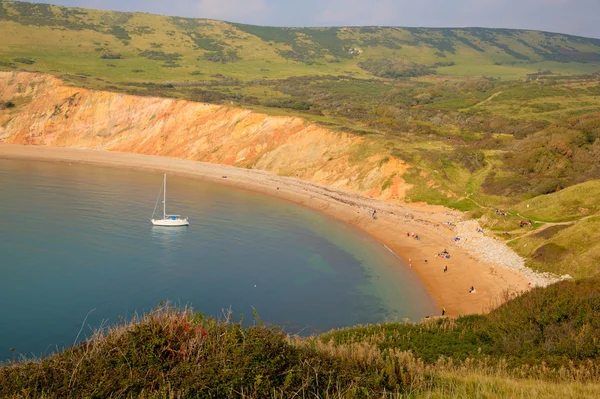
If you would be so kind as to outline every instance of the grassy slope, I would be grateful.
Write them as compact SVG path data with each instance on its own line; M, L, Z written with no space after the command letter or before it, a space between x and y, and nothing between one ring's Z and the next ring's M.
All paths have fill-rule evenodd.
M575 282L563 282L547 288L537 288L509 302L486 316L431 320L420 324L386 324L337 330L316 337L289 339L278 330L265 327L259 320L256 327L243 328L242 324L215 320L191 312L162 309L129 324L113 327L108 332L98 333L86 342L45 359L10 364L0 368L0 395L19 398L34 397L64 397L68 394L79 397L161 397L230 396L253 397L289 397L295 395L321 397L381 397L394 394L405 394L416 397L474 397L526 397L552 395L556 397L593 397L600 394L600 346L597 341L599 331L600 287L598 278Z
M357 342L376 346L380 349L393 349L412 352L426 363L435 364L441 356L452 357L456 362L468 359L503 358L508 369L543 363L552 367L559 367L569 361L576 363L599 358L600 346L594 337L600 326L596 320L600 304L600 279L596 277L573 282L561 282L545 288L536 288L507 302L487 315L462 317L455 320L438 319L419 326L394 323L344 329L321 335L316 340L327 346L345 345ZM540 371L532 371L532 375Z
M526 200L511 209L526 218L544 222L552 222L556 223L572 221L600 213L600 181L591 181L570 187L555 193Z
M600 203L598 199L600 195L600 180L593 180L566 188L557 192L539 196L511 205L505 209L506 215L497 215L494 210L499 207L477 208L473 213L482 217L481 222L491 233L504 240L522 256L526 258L527 266L537 271L548 271L560 275L569 274L573 277L578 278L597 275L600 271ZM521 221L531 221L531 226L520 226Z
M556 193L538 197L525 201L511 208L514 216L541 222L539 229L529 230L522 236L510 242L513 248L528 259L528 266L537 269L546 270L561 274L569 273L574 277L582 277L596 274L600 272L600 200L600 181L596 180L570 187Z

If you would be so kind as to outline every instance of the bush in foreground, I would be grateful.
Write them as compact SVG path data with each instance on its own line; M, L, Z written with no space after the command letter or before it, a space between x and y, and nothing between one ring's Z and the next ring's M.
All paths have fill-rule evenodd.
M40 361L13 362L0 368L0 397L218 397L277 398L290 397L343 398L419 396L436 397L488 397L545 395L580 397L600 397L600 344L600 277L572 282L565 281L546 288L538 288L513 299L487 315L431 320L418 324L393 323L347 328L308 338L289 337L279 329L264 326L244 327L242 323L205 317L188 309L178 310L166 306L130 323L114 327L104 333L98 331L90 340Z
M0 370L0 396L45 397L144 397L173 395L187 397L290 397L298 395L317 397L359 397L382 396L385 390L400 391L400 378L383 381L365 365L355 364L348 360L327 355L310 348L293 346L281 330L261 325L245 328L239 323L206 318L189 310L180 310L164 307L126 325L115 327L105 334L98 332L89 340L43 360L8 364Z
M545 288L537 288L510 300L487 315L475 315L453 319L440 318L419 324L391 323L337 330L312 338L318 345L333 348L328 351L333 353L339 348L357 344L374 346L382 355L394 351L410 351L427 364L439 364L440 359L452 359L453 363L474 361L497 365L502 369L514 371L514 375L530 375L542 378L553 378L560 375L584 381L600 380L600 276L576 281L563 281Z

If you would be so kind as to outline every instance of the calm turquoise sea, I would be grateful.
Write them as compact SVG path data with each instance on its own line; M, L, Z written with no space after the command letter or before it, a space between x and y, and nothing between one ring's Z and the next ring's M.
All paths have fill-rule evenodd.
M439 312L413 272L382 245L367 235L331 218L297 205L263 195L174 176L168 177L167 211L190 217L190 228L153 228L149 222L161 184L163 175L74 164L0 160L0 362L22 354L27 356L48 354L73 344L80 330L83 339L95 329L152 309L165 300L217 317L230 308L235 316L250 320L255 308L263 321L280 325L289 333L311 334L340 327L408 318L414 320Z

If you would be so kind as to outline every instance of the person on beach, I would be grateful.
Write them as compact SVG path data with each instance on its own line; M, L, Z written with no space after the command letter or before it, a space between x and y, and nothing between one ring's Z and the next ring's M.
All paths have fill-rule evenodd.
M445 274L446 273L448 269L447 265L446 264L443 270Z
M444 316L446 311L444 307L442 307L442 316Z
M469 288L469 293L474 293L476 292L474 286L471 286L470 290Z

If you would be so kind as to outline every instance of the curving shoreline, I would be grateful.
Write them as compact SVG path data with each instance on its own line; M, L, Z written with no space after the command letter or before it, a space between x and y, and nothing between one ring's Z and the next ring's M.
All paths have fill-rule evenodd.
M97 150L0 144L0 159L18 159L75 163L169 173L180 175L194 179L214 182L278 197L325 213L362 230L376 239L401 258L405 264L398 267L407 267L409 263L439 307L445 307L447 315L454 316L460 314L485 313L502 302L504 291L518 292L528 289L529 278L518 271L507 269L501 265L476 259L472 254L451 240L457 233L444 223L460 220L461 213L441 207L418 204L409 204L402 206L364 197L355 193L294 178L282 177L266 171L164 157ZM451 255L450 259L441 259L433 256L446 248ZM407 236L407 232L415 232L422 238L418 240ZM371 216L372 209L377 209L377 219L373 220ZM468 292L472 285L478 290L474 295ZM444 266L448 266L448 273L443 271ZM545 283L541 279L537 284Z

